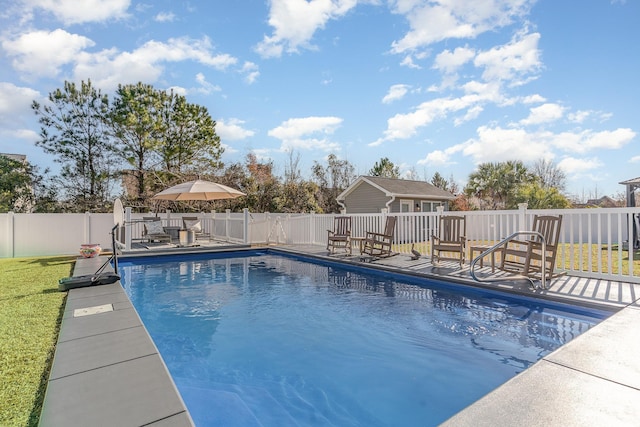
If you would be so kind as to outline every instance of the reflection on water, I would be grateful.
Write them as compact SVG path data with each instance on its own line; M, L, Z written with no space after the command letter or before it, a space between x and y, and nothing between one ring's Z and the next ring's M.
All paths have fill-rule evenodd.
M415 279L410 282L396 280L397 276L364 274L360 271L270 255L178 260L167 262L121 263L123 284L169 368L197 425L390 425L417 426L436 425L602 320L587 313L561 311L555 306L500 297L489 298L487 293Z

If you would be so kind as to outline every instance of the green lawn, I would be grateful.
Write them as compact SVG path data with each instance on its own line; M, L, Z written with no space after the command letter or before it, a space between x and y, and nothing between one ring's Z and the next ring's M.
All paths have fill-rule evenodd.
M633 271L635 276L640 276L640 250L635 250L633 254L633 262L630 264L629 252L625 250L619 254L617 245L614 245L610 248L604 245L599 248L594 244L590 245L586 244L560 244L556 259L558 269L580 269L583 271L590 271L597 272L601 268L603 272L609 272L609 265L611 265L611 274L618 274L619 270L618 263L620 255L621 257L622 274L629 274L629 268L633 265ZM415 249L422 253L423 255L430 256L430 242L420 242L415 244ZM411 245L403 244L393 245L393 250L398 252L409 253ZM476 244L494 244L498 242L484 241L478 242L468 241L467 247ZM611 263L609 263L609 256L611 256Z
M53 357L66 296L66 292L59 292L57 288L58 279L69 276L75 259L70 257L49 257L45 258L26 258L0 259L0 426L37 426L43 401L46 384Z

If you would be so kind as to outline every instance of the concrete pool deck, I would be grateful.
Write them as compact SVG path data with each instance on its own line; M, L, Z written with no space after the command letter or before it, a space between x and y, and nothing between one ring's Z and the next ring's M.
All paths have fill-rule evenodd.
M191 418L154 344L119 282L107 285L93 286L69 290L40 420L39 426L194 426ZM102 257L89 259L77 259L74 276L93 274L106 259Z
M549 290L532 293L526 284L510 282L482 284L482 287L616 311L614 315L544 358L525 371L443 423L447 426L549 425L578 426L637 425L640 396L640 332L636 326L640 323L640 284L569 277L563 277L553 282ZM118 281L113 284L69 290L52 369L44 402L40 426L126 425L131 426L192 426L193 422L156 348ZM461 269L454 263L435 268L426 257L413 262L406 254L363 264L359 257L329 256L323 246L275 246L269 249L433 278L448 279L478 287L469 277L468 267ZM93 274L105 259L78 259L74 275Z

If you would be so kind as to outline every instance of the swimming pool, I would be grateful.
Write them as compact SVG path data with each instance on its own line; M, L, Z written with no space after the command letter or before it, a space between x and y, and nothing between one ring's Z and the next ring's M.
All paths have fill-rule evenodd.
M397 426L420 426L437 425L565 343L594 326L609 314L530 299L520 299L455 285L328 263L312 263L300 258L250 250L244 253L194 255L120 261L122 284L156 344L197 426Z

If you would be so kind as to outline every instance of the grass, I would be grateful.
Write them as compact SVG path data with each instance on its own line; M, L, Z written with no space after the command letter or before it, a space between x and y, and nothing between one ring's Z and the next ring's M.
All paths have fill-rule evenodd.
M628 250L618 251L618 246L614 245L610 247L603 245L599 247L595 244L561 244L558 250L556 258L558 268L563 269L580 269L583 271L599 272L600 268L602 272L609 272L613 274L619 274L618 260L621 256L621 262L622 274L628 275L630 266L629 254ZM640 250L635 250L633 256L633 271L635 276L640 276ZM415 244L415 248L424 255L430 256L430 242L420 242ZM393 250L397 252L409 253L412 245L406 244L393 245ZM485 241L480 242L468 241L467 247L477 244L485 244L483 245L498 243ZM609 256L611 256L611 268L609 268Z
M619 251L617 245L608 246L602 245L599 250L597 245L591 245L585 244L579 245L562 244L557 259L559 267L562 267L562 261L564 261L565 268L579 268L584 271L597 271L601 268L603 272L610 272L614 274L620 274L618 261L621 256L621 264L622 274L628 275L630 266L629 251L625 250ZM640 276L640 251L636 249L633 253L633 272L635 276ZM611 257L611 267L609 267L609 257Z
M0 259L0 341L2 348L0 352L0 426L37 426L43 402L48 377L53 357L66 296L66 292L59 292L57 286L59 278L69 276L75 258L67 257L49 257L45 258L24 258Z

